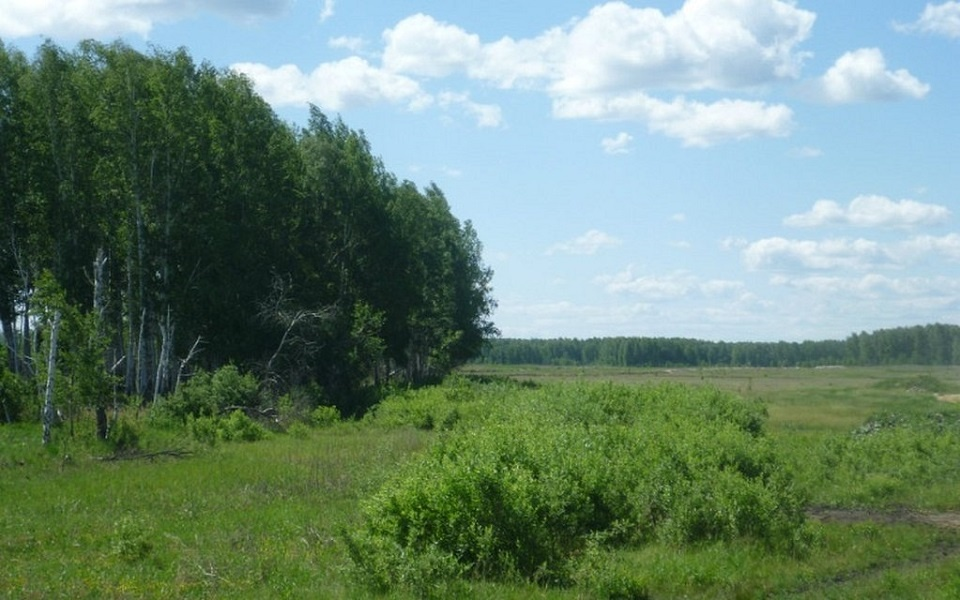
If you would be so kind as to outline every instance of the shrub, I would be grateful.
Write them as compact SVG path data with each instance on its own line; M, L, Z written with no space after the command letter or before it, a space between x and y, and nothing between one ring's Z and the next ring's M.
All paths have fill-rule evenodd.
M254 421L241 410L235 410L225 419L221 419L218 431L219 438L224 441L245 441L249 442L261 440L266 436L266 430L260 425Z
M110 430L108 440L111 444L116 452L127 452L135 450L139 447L141 432L140 428L134 420L125 417L119 419Z
M212 416L199 416L187 415L187 427L192 437L196 440L213 447L219 439L219 418Z
M339 410L335 407L331 406L319 406L311 412L311 421L313 425L323 427L332 425L340 421L341 417Z
M186 422L187 417L216 416L225 410L237 407L256 407L260 402L257 381L251 373L241 374L234 365L227 365L212 373L199 371L185 383L170 397L163 400L158 408Z
M122 560L131 563L140 561L146 558L151 554L153 547L148 529L139 521L128 515L125 515L115 522L113 527L111 549L113 554Z
M804 499L763 434L757 406L714 390L697 390L671 385L638 389L613 386L581 386L574 389L554 388L510 396L510 402L498 405L479 426L457 429L441 439L428 454L395 477L367 504L364 535L373 540L367 547L378 552L398 551L401 557L417 557L427 552L447 557L473 576L498 579L525 579L549 584L569 580L570 562L592 536L601 535L612 542L637 544L657 539L679 544L711 540L752 539L776 551L803 552L805 541ZM642 598L642 589L624 579L621 592ZM390 564L393 559L368 557L365 564Z
M30 408L35 402L35 396L30 384L13 373L0 363L0 423L15 422L27 417ZM4 361L4 354L0 351L0 361Z

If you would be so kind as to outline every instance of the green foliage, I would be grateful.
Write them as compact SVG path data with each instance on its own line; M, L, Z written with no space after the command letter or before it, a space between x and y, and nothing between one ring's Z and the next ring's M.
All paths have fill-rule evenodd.
M149 529L139 520L130 515L124 515L114 523L112 535L111 552L125 562L134 563L141 561L149 557L154 547Z
M263 439L267 433L264 428L249 417L241 410L235 410L225 419L221 419L219 431L219 437L224 441L236 441L253 442Z
M884 390L894 390L918 393L943 393L951 391L951 387L933 375L927 374L919 374L910 377L894 378L884 379L876 383L876 388Z
M883 413L876 415L847 435L832 437L814 447L809 458L799 460L805 479L816 482L817 494L830 496L830 502L836 505L886 507L901 505L908 497L927 496L931 504L941 503L951 496L948 483L960 475L960 464L956 461L960 453L960 411L945 408L941 411L920 413ZM948 488L940 492L935 491L944 487ZM938 494L946 494L943 500Z
M440 439L432 451L393 479L368 503L365 534L374 548L399 548L401 556L415 557L424 552L446 554L475 578L520 578L545 583L567 581L570 576L570 560L598 533L619 544L642 544L660 540L679 545L716 540L752 539L775 551L802 555L809 543L803 511L804 498L759 426L762 408L718 391L669 385L636 389L608 386L551 387L513 395L510 404L486 405L486 415Z
M624 337L579 339L493 339L483 348L481 361L492 364L572 366L669 367L728 366L733 367L779 367L855 365L952 365L960 363L960 325L931 324L920 326L893 328L852 334L844 340L830 340L795 342L721 342L679 338Z
M131 418L123 416L114 424L109 433L109 441L116 452L127 452L137 450L140 444L140 440L142 433L140 424Z
M197 441L210 446L214 446L220 438L219 433L219 418L211 416L198 416L188 415L186 418L186 426L192 437Z
M324 427L332 425L340 421L341 417L339 410L335 407L331 406L319 406L311 412L311 423L315 426Z
M256 378L250 373L241 374L234 365L227 365L212 373L199 371L170 397L159 402L159 410L185 421L188 416L199 417L209 417L218 415L226 410L238 408L255 407L261 402Z
M37 400L35 391L28 381L17 376L6 368L5 361L0 364L0 421L7 423L23 420L31 416L31 409L35 408ZM0 351L0 360L3 360L3 353Z
M602 536L595 536L588 540L585 550L575 561L572 576L573 580L579 588L589 590L597 599L614 600L647 600L652 597L641 576L631 567L622 563L615 554L604 550Z
M365 136L313 108L306 128L285 125L243 76L192 60L186 50L140 52L121 42L105 44L88 39L70 51L44 42L31 59L0 44L0 247L0 324L9 344L30 355L33 322L44 328L56 310L65 314L64 355L59 368L69 374L70 390L63 396L85 406L102 406L115 386L148 402L162 401L182 376L199 367L212 371L231 363L258 367L278 395L302 385L316 384L344 414L359 415L376 399L366 391L395 371L416 382L439 375L477 354L485 337L492 334L490 272L482 263L479 240L471 224L458 221L436 185L423 190L392 175L373 152ZM173 411L180 416L212 414L209 399L183 396ZM33 356L14 356L10 361L18 375L25 375ZM220 405L250 406L233 398ZM23 320L25 308L33 312L34 322Z
M417 430L408 422L384 423L394 406L365 420L330 428L304 429L308 443L295 435L275 435L255 445L221 443L209 450L190 442L180 421L163 422L134 403L120 413L140 430L140 451L190 449L190 455L105 461L106 445L92 436L92 410L78 413L76 438L59 434L47 448L39 447L37 424L19 423L0 427L0 497L15 500L0 504L0 554L5 558L0 597L46 597L52 589L67 597L207 598L276 597L366 598L378 589L385 598L482 598L571 600L575 598L956 598L960 583L956 557L960 536L955 526L960 469L956 407L929 397L875 389L875 381L912 374L914 369L814 370L751 373L771 415L757 434L719 414L762 415L762 407L705 389L647 386L633 392L620 386L590 386L582 380L608 377L612 371L550 370L551 376L571 382L538 387L457 377L440 387L393 394L385 403L402 403L421 395L432 399L436 421L454 407L461 417L451 432ZM600 441L607 461L580 482L608 481L589 489L644 489L648 481L668 481L645 463L671 446L668 439L634 457L617 457L617 447L640 447L645 440L627 440L658 428L671 436L693 421L723 439L712 445L689 433L678 436L676 465L699 466L699 454L727 447L726 470L753 472L769 452L812 498L812 516L799 534L808 552L776 552L754 534L688 543L677 542L674 532L641 531L636 521L623 519L583 536L551 580L545 567L531 578L542 583L482 579L437 544L417 553L386 536L372 535L364 521L373 497L435 454L434 442L469 436L486 437L485 426L514 431L533 428L529 421L544 425L549 434L507 447L510 452L531 448L520 465L546 464L540 473L580 473L579 462L591 464L593 449L574 447L573 442ZM570 423L569 444L551 460L537 447L556 437ZM820 421L820 412L834 405L857 417L841 426ZM642 505L638 494L599 496L608 506ZM957 381L956 369L930 370L949 386ZM541 479L549 489L569 490L571 485ZM786 426L780 421L785 405L796 410ZM744 381L748 374L736 369L726 375ZM571 521L583 519L584 509L571 512ZM525 494L527 501L547 494ZM557 467L568 458L575 466Z
M232 441L254 442L266 438L267 430L240 410L235 410L226 417L210 416L201 416L195 417L191 415L187 416L187 426L192 437L199 442L212 446L219 441L227 442Z

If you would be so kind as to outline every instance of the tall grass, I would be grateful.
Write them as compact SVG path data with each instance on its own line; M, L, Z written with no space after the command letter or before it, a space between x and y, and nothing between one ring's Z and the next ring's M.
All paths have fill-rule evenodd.
M82 415L71 438L67 425L57 431L51 447L41 447L39 424L0 427L0 598L248 598L281 597L366 598L372 591L358 582L350 542L367 529L379 503L404 488L404 479L432 464L443 468L420 478L424 489L440 486L443 472L464 473L466 464L484 468L486 459L513 456L510 477L476 478L521 491L517 515L528 508L546 524L577 535L545 541L562 558L553 570L514 560L517 573L532 569L532 578L489 578L428 551L411 565L386 561L382 568L401 568L404 584L388 579L382 597L547 598L954 598L960 590L960 538L956 529L896 519L898 512L959 510L960 454L957 408L910 384L917 375L930 375L954 391L958 370L865 369L854 372L782 370L683 375L682 382L711 388L680 388L692 402L677 401L668 393L647 401L646 410L662 401L678 423L695 414L719 426L653 439L648 434L667 420L663 416L644 421L631 374L618 375L619 385L593 384L594 374L567 371L567 379L538 387L504 380L455 379L438 388L398 392L365 420L315 428L301 425L252 443L219 440L213 445L198 442L185 426L164 425L132 410L125 414L142 450L181 449L188 455L133 459L92 438L93 422ZM646 506L637 492L662 462L653 451L690 457L689 466L726 466L683 492L724 489L724 479L751 465L779 469L768 480L792 481L796 495L817 506L859 510L859 522L806 520L807 553L773 551L762 535L751 532L690 537L643 526L645 519L589 517L591 506ZM450 467L453 455L477 448L483 451ZM567 451L597 443L607 454ZM629 493L611 493L613 483L634 482ZM552 491L538 498L533 490L539 480ZM466 575L450 581L433 575L452 572ZM728 449L725 460L710 459L719 447ZM744 397L747 401L716 393L716 387ZM546 508L570 507L552 518Z

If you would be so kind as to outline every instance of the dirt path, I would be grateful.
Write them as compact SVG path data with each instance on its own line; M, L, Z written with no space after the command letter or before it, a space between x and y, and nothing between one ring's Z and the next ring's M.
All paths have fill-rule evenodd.
M937 394L936 397L940 401L952 403L960 403L960 394Z

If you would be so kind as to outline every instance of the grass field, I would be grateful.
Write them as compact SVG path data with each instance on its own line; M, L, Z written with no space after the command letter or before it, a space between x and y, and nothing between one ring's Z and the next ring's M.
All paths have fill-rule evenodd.
M799 555L776 552L748 538L704 540L682 545L655 538L641 544L580 548L576 576L562 585L470 578L452 585L431 582L388 590L382 597L559 598L960 598L960 407L938 399L960 392L960 368L716 369L649 370L545 368L496 368L469 366L462 377L438 390L399 395L386 401L375 418L325 427L294 427L257 442L200 443L179 431L153 431L141 415L141 451L178 451L115 461L110 449L84 437L93 424L79 421L75 439L59 428L52 447L42 448L39 424L0 425L0 598L260 598L269 597L362 598L378 596L360 582L348 552L347 535L363 526L364 508L383 486L457 430L492 412L494 404L515 402L535 384L564 395L610 382L628 387L665 381L713 386L761 403L767 414L765 433L807 499L809 550ZM504 377L530 383L524 386L504 386Z

